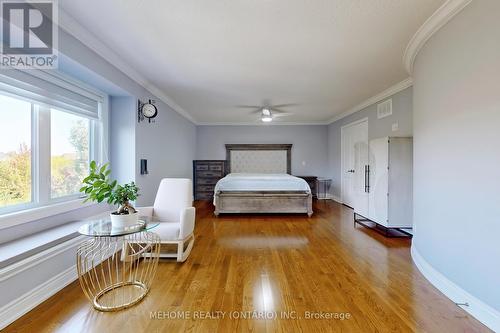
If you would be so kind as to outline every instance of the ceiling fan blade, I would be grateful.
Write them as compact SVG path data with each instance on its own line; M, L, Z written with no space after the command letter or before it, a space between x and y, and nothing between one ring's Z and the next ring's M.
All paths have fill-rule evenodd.
M289 104L284 104L272 105L271 108L276 109L287 107L297 106L300 104L294 103L287 103Z
M273 113L273 118L285 117L291 115L291 113Z
M262 107L263 106L255 105L237 105L234 107L239 108L255 109L261 109Z
M271 109L273 113L278 114L291 114L291 112L275 108L274 108L272 109Z

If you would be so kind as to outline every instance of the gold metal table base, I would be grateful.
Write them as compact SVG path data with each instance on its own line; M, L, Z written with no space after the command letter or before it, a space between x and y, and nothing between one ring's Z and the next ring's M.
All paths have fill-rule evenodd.
M116 237L95 237L81 244L77 251L77 268L80 284L85 294L97 311L118 311L133 306L142 300L149 291L157 269L160 249L160 239L158 235L147 231L143 231L133 234Z
M108 287L100 292L95 296L94 295L93 304L94 308L100 311L116 311L130 307L138 303L146 296L150 289L144 284L140 282L122 282ZM100 301L105 304L107 304L106 299L111 298L120 297L115 295L125 291L121 290L121 288L131 288L128 292L132 294L136 294L136 296L130 298L129 302L123 304L112 306L107 306L100 303Z

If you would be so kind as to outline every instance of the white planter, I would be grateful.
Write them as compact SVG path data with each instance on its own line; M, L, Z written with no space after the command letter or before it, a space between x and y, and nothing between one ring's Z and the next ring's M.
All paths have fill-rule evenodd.
M128 226L134 225L138 223L138 219L139 215L137 211L136 212L132 214L118 215L110 213L111 222L113 228L124 228Z

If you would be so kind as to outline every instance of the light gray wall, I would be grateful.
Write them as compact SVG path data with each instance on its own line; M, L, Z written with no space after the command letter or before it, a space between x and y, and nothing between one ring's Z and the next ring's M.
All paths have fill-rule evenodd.
M341 198L341 127L350 123L364 118L368 118L368 132L369 139L373 139L388 136L412 136L412 99L413 95L412 88L410 87L392 96L393 112L391 116L377 120L377 103L328 125L328 159L329 175L332 179L332 185L331 192L334 197ZM397 122L400 130L392 132L392 125Z
M197 159L225 159L226 155L225 144L246 143L274 143L293 144L292 149L292 174L299 175L305 175L326 176L328 173L328 160L327 156L328 152L327 143L328 134L326 125L263 125L259 126L197 126Z
M161 179L167 177L177 177L192 178L192 162L195 158L196 146L196 126L175 112L169 110L168 106L160 101L155 102L159 113L154 122L145 121L137 123L137 99L133 97L111 97L111 162L113 173L113 177L121 183L127 183L134 180L140 189L136 205L143 206L152 205ZM148 175L140 175L140 159L148 159Z
M167 177L183 177L192 178L192 161L195 157L196 145L196 126L191 122L182 116L115 67L67 33L61 29L59 37L61 52L71 59L92 72L97 73L102 79L98 80L101 87L108 87L113 86L113 91L119 90L121 96L125 93L134 98L122 100L122 112L126 113L125 117L134 119L135 127L135 159L120 160L119 168L124 168L127 174L131 168L135 170L135 180L140 189L140 196L137 201L137 205L152 205L160 179ZM155 99L159 114L154 123L143 122L138 124L136 120L137 114L137 99L145 100ZM95 74L91 75L69 61L64 61L65 67L61 69L71 75L79 76L84 79L89 77L96 81ZM149 175L140 175L140 158L148 159ZM111 142L117 143L121 132L115 132L112 127L111 134ZM118 108L111 117L119 117ZM130 133L130 138L134 137L134 133Z
M63 54L66 59L59 64L59 70L90 84L95 85L111 94L115 94L117 92L121 95L129 95L142 96L146 97L150 95L142 86L130 78L106 60L64 30L59 28L59 52ZM98 77L102 78L99 81ZM112 86L117 88L110 88Z
M133 162L136 158L135 128L137 121L137 117L135 109L135 100L133 97L119 96L112 96L110 99L110 130L112 134L110 142L110 164L112 172L112 178L117 180L121 184L135 181L135 166Z
M157 104L159 114L153 123L143 122L137 125L136 130L136 181L140 189L140 196L137 201L138 205L152 205L161 179L167 177L175 177L192 178L192 162L195 158L196 146L196 126L174 111L166 112L168 106L160 101ZM149 175L140 175L140 159L147 159Z
M500 70L500 19L500 1L495 0L474 1L430 39L418 55L414 70L414 215L415 231L413 246L428 263L450 280L477 298L495 309L500 310L499 266L500 248L498 236L500 232L500 90L499 86Z

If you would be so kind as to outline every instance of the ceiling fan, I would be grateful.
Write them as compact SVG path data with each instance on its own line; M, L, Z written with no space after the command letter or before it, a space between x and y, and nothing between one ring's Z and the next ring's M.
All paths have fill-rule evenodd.
M271 122L275 118L289 115L292 113L281 109L284 108L299 105L294 103L284 104L271 105L268 103L263 103L263 106L253 105L238 105L237 107L239 108L256 109L250 112L252 114L256 114L260 115L261 122Z

